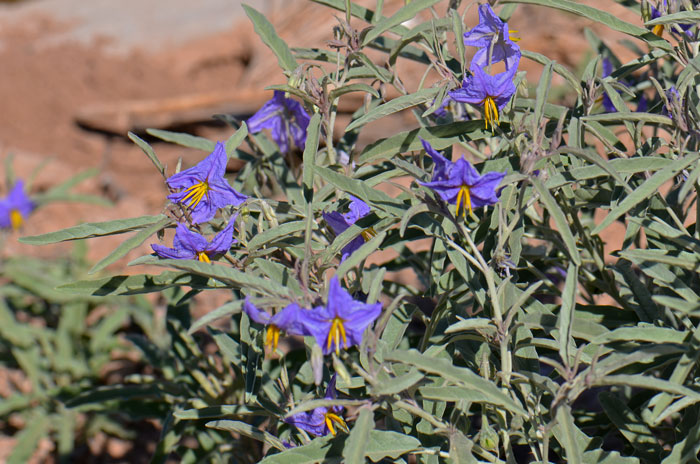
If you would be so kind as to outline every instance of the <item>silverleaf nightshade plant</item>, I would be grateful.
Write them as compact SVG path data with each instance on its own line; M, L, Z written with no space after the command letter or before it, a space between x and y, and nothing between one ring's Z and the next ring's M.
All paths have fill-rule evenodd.
M210 242L203 236L191 230L183 223L179 223L176 228L176 232L173 241L173 248L169 248L158 244L151 244L152 249L159 257L169 259L195 259L203 262L210 263L211 259L225 254L229 251L232 245L236 241L233 237L233 228L236 217L234 216L226 227L219 232Z
M14 230L19 230L22 226L25 220L31 213L35 209L36 205L24 191L24 182L21 180L17 180L8 194L5 198L0 199L0 228L10 228Z
M432 148L428 142L421 140L424 147L435 163L433 178L431 182L420 183L424 186L431 188L445 201L450 204L456 204L456 214L465 216L467 212L471 215L474 208L495 204L498 200L497 189L507 172L489 172L481 176L472 165L463 156L455 162L449 161Z
M247 122L250 133L257 133L265 129L269 129L273 139L279 147L282 153L288 153L290 149L290 138L298 149L304 150L307 130L310 118L301 103L286 97L284 92L275 89L273 98L265 103Z
M246 196L232 188L224 176L226 170L227 158L224 144L218 141L214 151L203 160L194 166L169 177L166 182L171 189L179 190L178 192L170 194L167 198L176 203L180 204L189 211L192 223L197 224L211 220L216 214L219 208L223 208L227 206L238 206L246 200Z

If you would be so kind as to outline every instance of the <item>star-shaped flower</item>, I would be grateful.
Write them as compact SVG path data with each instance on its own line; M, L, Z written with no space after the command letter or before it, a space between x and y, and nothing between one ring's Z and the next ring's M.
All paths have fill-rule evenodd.
M213 152L195 166L175 174L167 179L167 183L171 189L180 189L180 192L169 194L167 198L176 203L180 203L190 210L192 222L196 224L208 221L214 217L218 209L231 205L237 206L244 202L248 197L232 188L224 176L226 169L227 157L223 143L218 142Z
M305 312L300 320L304 326L307 333L313 335L325 354L329 354L333 349L338 355L341 347L346 349L361 343L365 329L380 315L382 308L381 303L369 304L354 300L348 292L341 287L337 277L333 277L330 282L327 300L327 304Z
M340 235L353 224L363 217L367 216L371 211L369 206L363 201L351 195L350 196L351 201L349 207L349 212L344 214L335 211L328 213L323 213L324 219L331 227L336 235ZM362 230L360 235L354 239L342 249L341 263L358 249L367 241L374 237L376 233L372 227Z
M308 335L305 331L303 326L299 321L300 313L307 311L301 308L298 304L294 303L290 304L277 313L273 315L257 308L247 297L242 308L248 316L255 322L266 326L266 338L265 347L271 347L274 352L277 348L281 330L291 335Z
M0 228L11 228L15 230L20 229L23 224L26 217L35 209L35 205L24 191L24 182L21 180L17 180L6 198L0 199Z
M483 109L486 129L490 124L493 131L494 124L499 125L499 112L508 102L515 93L516 88L512 80L513 74L507 71L492 76L486 73L481 66L472 62L471 68L472 76L465 78L463 82L462 88L449 92L450 98L458 102L467 103L478 106L483 106Z
M498 201L497 188L507 172L489 172L481 176L469 162L462 157L455 162L447 161L449 164L441 171L440 180L420 184L432 189L445 201L450 204L457 204L457 214L465 215L467 210L471 216L473 208L494 204ZM437 164L435 170L439 170Z
M203 262L210 263L210 258L219 256L228 252L232 244L236 241L233 237L234 216L225 228L216 235L210 243L205 237L188 229L186 225L182 223L178 223L173 243L173 248L169 248L158 244L150 244L155 253L162 258L171 259L196 259Z
M285 92L275 90L273 98L265 103L247 122L248 128L251 133L257 133L264 129L270 129L272 137L279 147L282 153L288 153L290 148L289 142L290 136L297 148L304 150L307 130L310 119L308 114L300 103L292 99L285 97Z
M479 5L479 24L463 34L464 45L480 47L473 59L473 63L483 67L503 61L505 62L506 71L510 71L514 73L518 66L521 56L520 49L510 37L510 32L507 24L502 21L494 12L489 4Z
M346 431L349 429L340 415L344 409L341 405L332 407L320 407L294 415L284 421L315 436L324 436L330 433L334 436L336 435L334 424ZM337 393L335 388L336 380L335 373L328 385L324 399L336 399Z

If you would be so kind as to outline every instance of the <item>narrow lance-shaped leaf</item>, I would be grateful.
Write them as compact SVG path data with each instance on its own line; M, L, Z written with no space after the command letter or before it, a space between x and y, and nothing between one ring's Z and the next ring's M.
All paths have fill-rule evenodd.
M277 57L280 67L289 73L293 72L299 66L286 43L279 37L272 25L265 16L250 6L244 4L243 7L246 13L253 23L255 30L264 42L273 52Z
M45 234L34 236L21 237L19 241L23 243L34 245L42 245L56 243L64 241L85 239L97 237L121 234L138 230L161 222L167 217L163 215L147 216L94 223L86 223L76 226Z

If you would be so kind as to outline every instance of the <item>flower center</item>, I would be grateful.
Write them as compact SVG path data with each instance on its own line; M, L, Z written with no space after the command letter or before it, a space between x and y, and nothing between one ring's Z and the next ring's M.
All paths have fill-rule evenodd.
M266 338L265 347L272 347L272 352L276 351L280 335L280 328L273 324L269 324L266 329Z
M334 422L341 428L347 431L348 429L346 424L341 417L334 413L329 411L324 414L325 423L332 435L335 436L336 432L333 425Z
M10 222L13 229L17 230L21 227L23 223L23 219L22 215L18 210L14 209L12 209L9 214L10 218Z
M652 33L660 37L662 37L664 30L664 25L662 24L661 24L654 26L652 29Z
M518 34L519 32L520 31L516 30L509 29L509 37L511 41L516 42L520 41L522 39L518 37L513 37L513 34Z
M370 240L376 236L377 234L373 227L369 227L361 232L361 235L365 241L366 242Z
M196 207L205 195L207 195L210 188L207 179L191 186L184 191L188 193L181 201L181 203L186 203L189 199L189 203L187 203L187 207L192 208Z
M491 96L487 96L482 102L484 108L485 128L488 128L490 124L493 132L494 124L494 120L496 125L500 124L499 123L499 119L498 108L495 102L495 98Z
M327 341L327 350L330 350L334 342L335 344L335 352L339 356L341 336L344 346L347 346L346 332L344 326L344 320L337 316L333 318Z
M197 257L199 261L207 263L211 263L209 256L204 252L203 251L197 253Z
M461 206L464 200L464 207L462 210L462 215L466 216L467 209L470 215L472 214L472 208L470 194L470 187L466 185L462 185L457 195L456 203L457 209L457 215L459 215Z

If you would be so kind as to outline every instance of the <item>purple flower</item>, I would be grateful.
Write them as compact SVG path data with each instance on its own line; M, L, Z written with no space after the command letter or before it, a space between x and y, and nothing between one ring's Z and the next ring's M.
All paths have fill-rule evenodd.
M472 209L494 204L498 201L497 188L507 172L489 172L481 176L471 164L462 157L454 163L448 161L448 165L440 174L440 180L420 184L435 190L442 199L450 204L456 204L458 215L461 211L464 216L467 211L472 215Z
M610 113L617 112L617 108L614 105L607 92L603 92L602 100L602 104L606 112ZM605 56L602 60L602 77L604 78L610 76L613 71L613 65L610 59ZM639 99L636 111L639 112L644 112L647 110L648 104L646 99L642 93ZM620 79L619 83L626 87L629 87L629 83Z
M167 183L171 189L179 189L181 190L166 197L176 203L180 203L190 210L192 222L196 224L208 221L213 218L218 209L231 205L236 206L244 202L248 197L232 188L224 177L227 161L224 143L218 142L213 152L195 166L175 174L167 179Z
M0 228L10 228L17 230L22 226L25 219L34 209L35 205L24 191L24 182L21 180L17 180L6 198L0 200Z
M492 76L486 73L481 66L472 62L471 70L473 75L464 79L462 88L449 92L450 98L458 102L467 103L478 106L483 106L486 129L490 124L493 131L494 124L499 125L499 112L508 102L515 92L516 88L512 81L513 73L508 71Z
M602 98L602 103L605 110L607 113L617 112L617 110L607 93L608 92L604 92ZM611 62L608 58L604 57L602 60L602 77L604 78L609 76L613 71L613 66Z
M340 235L353 224L363 217L367 216L371 211L369 206L363 201L351 195L350 196L351 201L349 207L350 212L343 214L335 211L328 213L323 213L324 219L333 230L336 235ZM341 250L341 262L347 258L358 249L367 241L368 241L377 234L371 226L361 232L360 236L355 238Z
M150 244L155 253L162 258L171 259L196 259L203 262L210 263L210 258L222 255L228 252L232 244L236 241L233 237L234 216L225 228L218 233L210 243L201 235L188 229L183 223L178 223L173 243L173 248L169 248L158 244Z
M310 118L300 103L290 98L286 98L284 92L275 90L273 98L265 103L247 122L248 128L251 133L257 133L264 129L270 129L273 138L283 153L289 153L289 138L291 137L294 143L298 148L303 150L305 146L306 134Z
M330 282L326 306L318 307L304 313L301 322L309 334L313 335L325 354L329 354L334 349L338 355L342 344L345 349L361 343L365 329L378 317L382 309L381 303L369 304L354 300L350 294L341 287L337 277L333 277Z
M680 115L681 101L681 97L678 91L675 86L671 86L668 90L665 91L665 95L668 102L663 108L662 113L672 119L674 119L674 107Z
M432 159L434 163L434 168L433 173L432 182L446 180L448 171L452 164L452 162L443 156L428 143L428 142L421 138L421 142L426 152Z
M291 303L276 314L272 315L258 308L246 298L243 307L246 314L255 322L266 326L266 339L265 346L271 346L274 352L277 348L281 330L291 335L308 335L305 331L303 325L299 322L300 314L305 311L297 303Z
M494 63L505 61L506 71L515 72L519 63L521 56L520 48L510 39L508 25L499 18L488 4L479 5L479 24L463 35L464 45L472 46L480 48L474 56L472 63L484 67Z
M285 419L286 422L315 436L325 436L330 432L333 436L337 435L333 424L335 424L346 431L348 431L347 425L340 415L344 409L341 405L331 407L320 407L294 415ZM336 399L337 393L335 388L336 380L336 375L334 374L326 389L325 399Z

